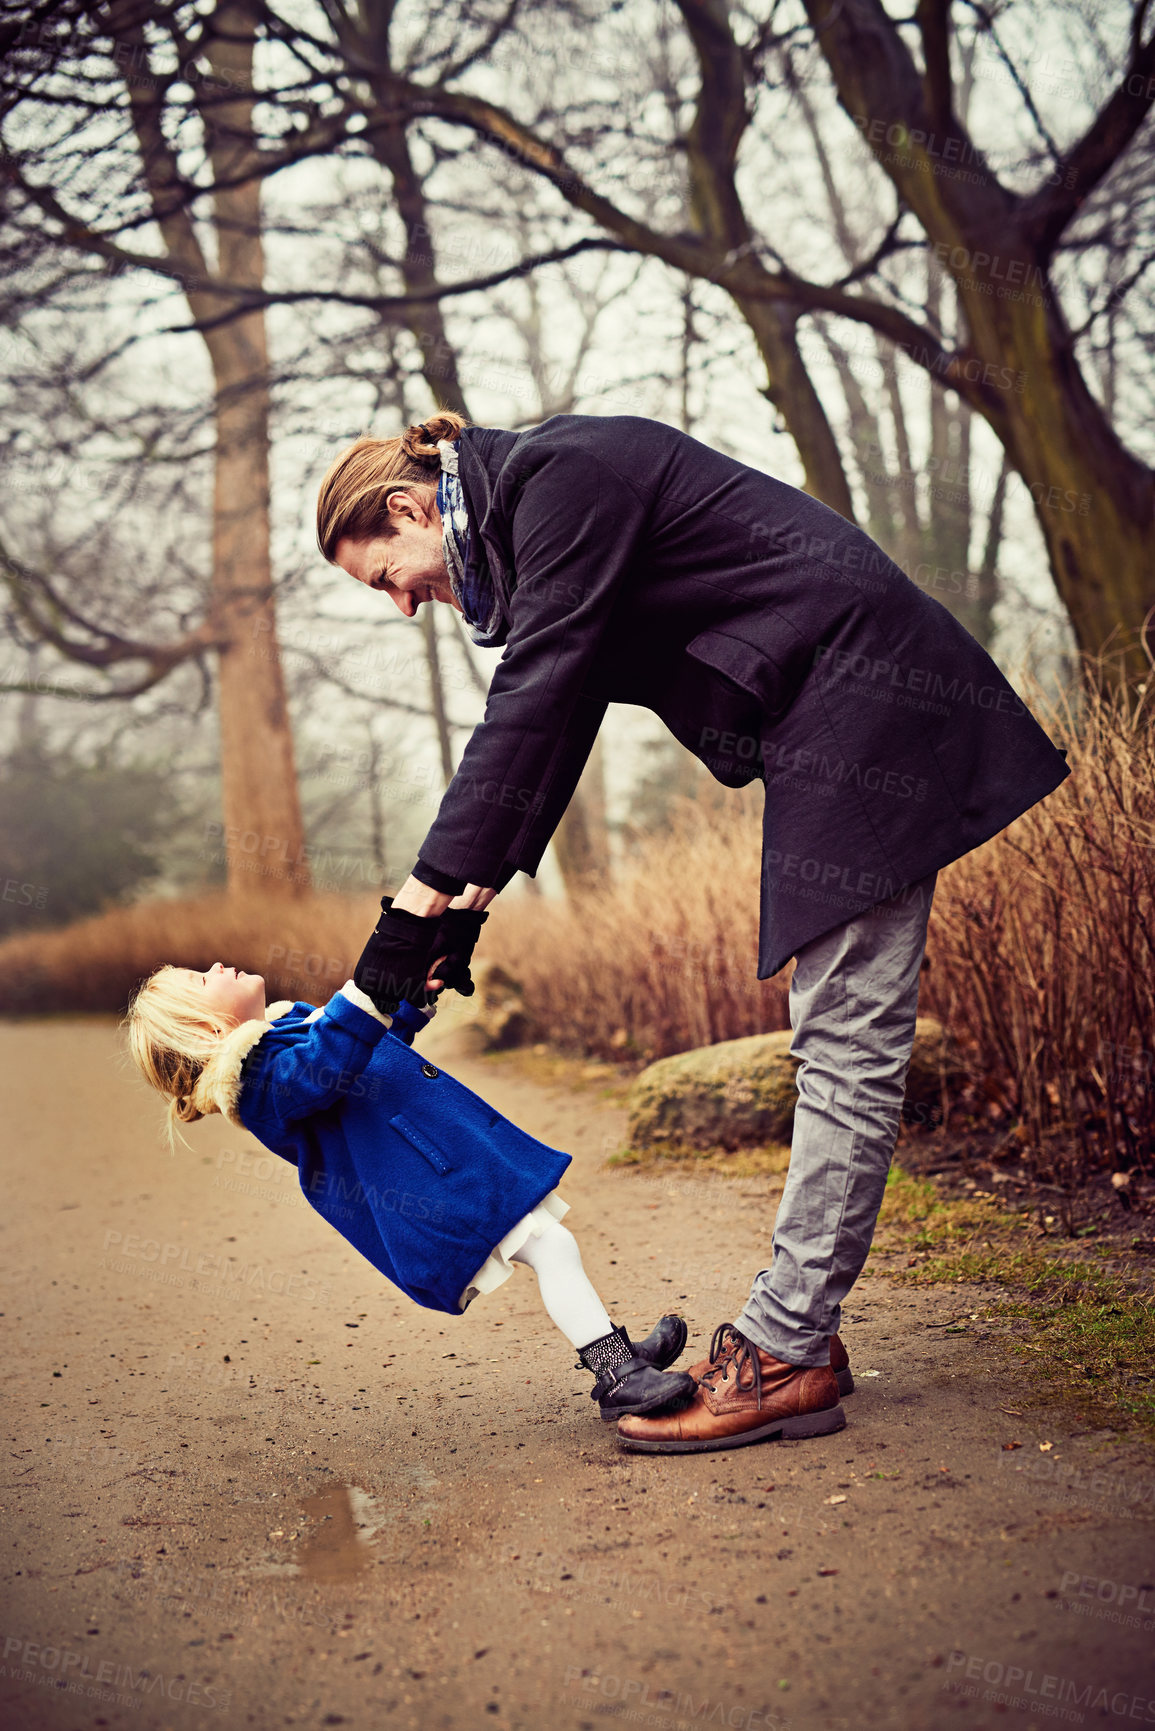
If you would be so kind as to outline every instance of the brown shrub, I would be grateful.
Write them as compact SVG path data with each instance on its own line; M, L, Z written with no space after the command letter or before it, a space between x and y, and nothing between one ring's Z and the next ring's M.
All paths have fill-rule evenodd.
M1056 743L1067 748L1072 774L1058 790L997 837L941 872L931 917L921 1008L946 1022L973 1080L963 1104L1006 1130L1036 1176L1069 1191L1097 1171L1149 1166L1155 1157L1155 726L1142 697L1116 694L1050 704L1033 688L1028 701ZM786 1026L789 968L762 985L756 982L760 842L758 810L744 801L729 816L709 806L683 804L672 832L645 844L609 889L592 890L569 904L499 909L487 930L484 950L522 982L527 1009L552 1043L600 1056L649 1059L719 1040Z
M1055 741L1069 750L1071 778L1005 832L941 872L932 912L921 1008L942 1018L967 1059L972 1081L967 1106L1005 1127L1036 1175L1070 1191L1097 1170L1129 1171L1155 1162L1155 729L1142 699L1120 695L1083 698L1078 716L1032 691L1029 702ZM494 908L480 951L516 977L535 1025L558 1047L606 1058L647 1060L712 1042L786 1027L789 967L769 982L756 982L761 823L754 794L723 804L684 802L669 833L646 841L607 888L591 889L565 904L525 901ZM0 945L0 1011L121 1011L133 986L163 960L199 967L218 958L266 975L271 995L324 1000L348 975L378 912L375 898L320 895L285 902L220 896L188 902L152 902Z
M123 1011L134 987L161 963L202 968L217 960L266 976L270 998L287 997L323 1002L347 979L379 912L378 899L329 894L290 899L233 898L220 893L193 900L150 901L90 918L58 931L29 934L0 943L0 1012L24 1014Z
M1036 691L1030 703L1054 740L1067 748L1072 774L1063 785L999 836L944 871L932 908L925 1001L969 1052L972 1070L991 1116L1008 1124L1034 1175L1069 1191L1098 1171L1150 1166L1155 1149L1155 718L1143 695L1088 696L1077 718L1065 702L1050 707Z
M724 808L684 800L676 808L671 830L644 843L607 888L592 888L564 905L544 902L497 908L483 938L484 950L519 980L532 1020L548 1040L562 1048L610 1058L648 1059L747 1034L789 1027L785 996L793 963L771 981L757 982L761 812L753 800L731 800Z

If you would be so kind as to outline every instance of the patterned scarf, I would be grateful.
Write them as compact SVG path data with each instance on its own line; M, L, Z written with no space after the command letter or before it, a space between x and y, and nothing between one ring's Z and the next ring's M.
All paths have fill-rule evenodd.
M458 475L458 455L455 443L444 439L437 442L442 469L435 500L443 523L443 550L452 591L461 606L472 640L483 647L497 646L506 640L506 628L494 586L481 549L475 565L472 530L464 495Z

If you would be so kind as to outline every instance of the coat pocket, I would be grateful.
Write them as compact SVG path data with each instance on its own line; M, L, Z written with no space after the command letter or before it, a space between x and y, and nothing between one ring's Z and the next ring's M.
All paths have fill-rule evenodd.
M422 1154L440 1175L446 1175L452 1171L452 1166L440 1148L415 1125L399 1112L388 1121L416 1150Z
M805 676L808 664L795 654L791 659L796 665L782 664L764 648L722 631L709 630L698 634L687 646L687 654L711 668L756 699L765 715L774 716L785 710L793 700Z

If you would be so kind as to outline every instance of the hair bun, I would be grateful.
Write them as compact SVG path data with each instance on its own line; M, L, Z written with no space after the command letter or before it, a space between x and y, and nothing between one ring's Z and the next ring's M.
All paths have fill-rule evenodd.
M461 417L444 413L429 417L425 422L411 425L402 437L401 444L405 452L411 459L424 463L439 462L438 441L445 439L455 441L463 425Z

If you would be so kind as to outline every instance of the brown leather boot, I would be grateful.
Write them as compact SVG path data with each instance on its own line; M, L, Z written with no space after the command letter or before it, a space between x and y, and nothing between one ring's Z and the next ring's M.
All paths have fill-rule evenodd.
M830 1339L830 1365L836 1380L839 1396L844 1397L856 1391L848 1355L839 1335L835 1334ZM711 1359L705 1359L689 1367L687 1373L698 1381L711 1367Z
M801 1438L833 1433L846 1426L834 1373L829 1366L803 1368L777 1360L750 1341L729 1323L715 1331L709 1366L700 1377L694 1400L678 1411L647 1417L622 1417L617 1431L624 1448L639 1452L703 1452L783 1438Z
M850 1367L849 1357L839 1335L835 1334L830 1339L830 1367L835 1376L840 1397L844 1397L854 1392L855 1386Z

